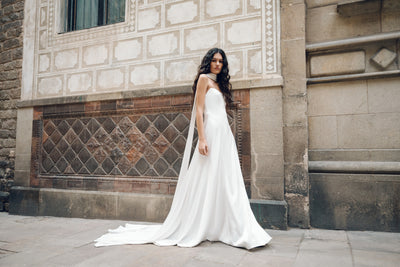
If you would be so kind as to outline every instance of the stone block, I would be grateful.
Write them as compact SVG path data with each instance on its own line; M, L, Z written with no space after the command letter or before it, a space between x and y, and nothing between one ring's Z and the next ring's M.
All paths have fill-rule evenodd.
M54 67L58 70L76 68L78 63L78 49L74 49L70 50L66 50L58 52L55 53L54 62Z
M380 23L380 13L367 14L349 17L343 17L338 14L336 10L336 5L328 5L309 9L307 10L306 21L306 37L307 43L315 43L319 42L349 38L356 36L360 36L376 34L381 32Z
M112 58L116 61L135 60L142 58L142 38L137 38L135 39L127 40L116 42L114 44L114 58Z
M161 34L148 36L148 40L147 44L148 50L148 56L150 57L163 56L169 55L170 56L179 52L180 36L179 31L173 31L175 32L170 32Z
M205 27L199 27L188 29L184 31L185 41L185 53L199 50L203 50L209 47L220 47L220 35L219 24L210 25Z
M63 89L63 76L60 75L56 76L39 78L38 81L37 91L38 97L44 97L55 96L61 94Z
M133 194L124 194L120 193L118 197L117 217L120 219L140 221L163 222L168 214L172 203L172 196L168 195L161 195Z
M308 194L308 190L309 186L308 182L308 162L306 163L285 163L285 193L299 194L302 195L307 196Z
M67 93L86 92L91 91L93 82L92 73L90 72L84 72L86 73L82 73L72 74L67 76Z
M295 39L293 40L282 40L281 44L282 52L282 76L285 77L285 86L283 89L285 93L286 90L295 91L306 92L306 83L304 82L304 78L306 74L306 59L304 51L305 51L305 39ZM286 78L293 79L290 84L287 84Z
M160 84L160 63L155 63L151 64L139 65L131 66L130 69L130 85L135 87L136 86L140 86L148 85L159 86Z
M40 189L35 188L20 187L16 186L11 188L10 195L9 214L16 214L32 215L34 216L38 214L39 207L40 203L39 196Z
M292 163L301 163L306 164L307 160L308 138L308 130L306 125L302 126L287 126L283 128L283 135L284 155L285 163L291 162Z
M287 203L284 201L264 200L254 199L250 199L250 203L253 213L261 227L266 228L283 230L287 230Z
M386 69L390 64L394 62L394 61L397 57L397 54L394 52L386 48L381 48L371 59L372 62L382 69Z
M310 60L310 73L312 77L324 76L333 75L350 74L355 73L361 73L365 71L365 51L353 51L355 52L338 53L326 55L320 55L312 56Z
M208 19L212 19L216 17L238 15L242 13L242 0L206 0L205 3L205 10L206 18Z
M314 116L308 118L309 140L309 149L323 149L336 148L338 147L337 134L337 125L336 116Z
M284 39L293 39L304 38L305 34L305 19L306 21L305 14L306 14L305 10L305 6L304 2L296 4L282 4L281 9L281 38Z
M257 153L252 156L256 156L254 161L252 161L252 176L256 177L280 177L280 181L283 182L284 170L284 166L283 155L259 153ZM276 180L275 183L277 182Z
M106 64L108 60L109 56L109 52L108 45L104 44L100 45L97 45L85 47L83 49L83 66L91 66L95 65Z
M252 177L251 185L251 198L259 199L274 200L284 200L284 181L283 176L275 177L271 176L265 177ZM283 163L282 165L281 164L283 170Z
M337 122L338 134L338 142L339 148L379 149L396 149L400 148L400 122L398 113L379 113L375 114L349 115L338 116Z
M161 24L161 6L156 6L151 8L139 10L138 13L138 30L141 31L148 30L152 30L160 28Z
M116 217L116 213L117 193L111 193L101 192L101 194L97 192L72 190L52 189L40 189L40 203L38 215L41 216L54 216L67 217L115 219Z
M372 79L367 81L368 93L368 109L370 113L393 112L400 113L400 89L399 91L400 83L400 79L396 77L397 78Z
M124 79L125 73L125 72L124 68L120 68L116 69L99 70L97 74L97 89L103 91L115 89L124 89L125 77Z
M352 81L348 82L343 82L324 84L308 85L308 116L327 115L362 114L368 112L367 91L367 85L366 81Z
M398 193L400 189L399 176L395 175L352 174L312 173L310 176L310 210L311 224L313 227L333 229L358 230L383 231L400 231L399 218L399 207L394 203L399 203L400 199Z
M283 124L287 126L305 126L307 122L307 99L305 95L299 95L297 96L288 96L283 98Z
M184 2L166 4L165 8L166 12L166 26L170 26L178 24L186 23L195 22L199 20L199 13L200 9L198 1L182 1Z
M197 73L197 68L200 62L198 57L192 57L194 58L189 58L182 60L173 60L165 62L165 84L175 84L191 82L194 78L195 73Z
M287 203L288 207L288 226L294 227L305 228L309 228L310 226L309 211L309 200L308 196L301 195L297 194L293 194L289 193L290 194L285 194L285 199Z
M259 45L261 41L261 20L260 16L255 18L240 20L230 21L225 23L225 47L228 48L245 45ZM251 31L248 29L252 29Z
M389 11L386 11L382 13L382 17L381 21L382 25L382 32L388 32L399 31L400 29L400 11L398 10L393 12Z

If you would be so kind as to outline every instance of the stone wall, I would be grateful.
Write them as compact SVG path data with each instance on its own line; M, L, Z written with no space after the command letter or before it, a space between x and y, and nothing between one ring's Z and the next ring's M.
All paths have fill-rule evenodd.
M20 97L21 83L22 49L23 40L22 35L23 30L22 26L24 14L24 1L19 0L11 1L3 1L0 2L0 99L0 192L3 192L0 202L0 212L4 208L8 211L8 203L3 207L3 202L7 203L7 193L10 189L13 183L14 176L14 172L16 141L16 124L17 114L16 103Z
M309 138L310 194L310 214L312 226L325 228L394 231L399 231L400 210L398 205L400 185L400 82L399 48L400 32L400 2L395 0L351 1L322 1L308 0L307 5L307 67L308 86L307 90Z
M62 14L60 0L37 1L28 1L25 6L23 77L18 113L15 184L12 196L12 213L51 214L70 216L86 216L85 210L70 212L67 208L95 195L98 200L93 202L93 216L120 216L125 207L113 206L117 209L105 214L101 212L103 202L109 204L124 198L126 193L131 194L128 202L136 210L156 210L150 205L159 205L174 189L186 134L188 109L187 103L174 104L175 99L189 100L190 87L203 54L212 47L222 47L227 54L236 103L230 111L230 118L236 139L247 191L259 222L266 227L287 228L287 208L284 192L284 153L282 123L282 83L280 59L280 6L278 0L141 0L127 0L125 22L61 34ZM153 216L140 212L128 218L154 220ZM144 204L140 194L146 194L149 201ZM56 191L63 198L58 203ZM162 221L163 213L156 218Z

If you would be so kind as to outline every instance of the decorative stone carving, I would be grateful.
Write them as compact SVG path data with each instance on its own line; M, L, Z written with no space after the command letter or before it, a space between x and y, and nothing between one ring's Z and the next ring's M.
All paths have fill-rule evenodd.
M56 76L52 77L48 77L39 79L38 84L38 96L40 97L44 97L61 94L62 90L63 82L63 77L61 76Z
M84 64L88 66L91 65L95 65L102 64L106 63L106 62L108 58L108 47L105 45L99 45L95 46L85 47L83 50L83 60Z
M161 6L157 6L157 7L150 8L148 9L140 10L138 14L138 29L139 31L148 30L152 29L159 28L161 20L160 15L161 17Z
M211 18L228 15L232 15L241 12L242 1L240 0L207 0L206 3L206 14Z
M195 3L195 1L184 1L186 2L177 3L173 3L166 6L166 15L168 23L168 25L172 25L181 23L185 23L192 22L198 17L199 11L198 4L200 3Z
M179 32L171 32L165 34L157 35L149 37L148 46L149 55L152 56L159 56L172 54L178 49L179 41Z
M215 24L208 27L201 27L193 29L190 29L185 32L185 47L188 51L203 50L208 47L215 47L219 46L219 24Z
M245 20L230 22L226 23L225 29L227 29L226 38L226 43L232 46L238 45L251 44L259 43L261 40L261 19L252 19L250 20Z
M187 82L193 80L193 75L196 73L198 64L198 58L189 58L191 59L187 59L178 61L174 61L166 62L166 67L165 65L166 73L166 83L172 84L177 83Z
M121 41L115 44L114 51L114 57L116 61L128 60L137 59L141 57L142 49L142 39L132 39L134 40Z
M117 88L121 90L122 89L124 89L124 73L125 75L124 69L111 69L109 70L102 70L98 71L97 78L97 88L104 91L104 90L108 90Z
M130 80L131 84L135 86L151 84L155 84L160 78L159 64L147 64L149 65L144 65L134 66L131 68L130 75Z
M78 52L75 48L74 50L67 50L55 53L54 65L57 70L59 70L73 68L77 67L78 59Z
M68 77L67 82L67 87L69 92L80 92L89 91L92 87L92 77L91 73L81 73L79 74L73 74Z
M42 54L40 55L39 56L39 72L44 72L49 71L50 67L50 54Z
M373 62L380 67L380 68L385 69L391 64L393 63L397 56L397 54L386 48L381 48L371 59L372 63Z
M261 51L259 50L252 50L254 51L249 51L248 56L248 65L249 73L252 74L258 74L262 73L262 62Z

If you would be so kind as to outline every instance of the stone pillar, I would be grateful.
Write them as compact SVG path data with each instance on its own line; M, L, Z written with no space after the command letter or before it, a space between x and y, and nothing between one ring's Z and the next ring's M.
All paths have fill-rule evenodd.
M288 204L288 225L290 226L306 228L309 227L309 191L308 187L309 183L308 170L308 132L306 110L307 112L306 83L305 35L305 4L303 0L281 0L281 22L282 32L281 36L282 74L284 78L283 95L283 128L285 197Z
M0 93L0 184L0 194L7 195L13 183L14 175L15 154L16 140L16 123L17 117L16 104L20 96L21 80L22 50L22 26L24 1L20 0L2 1L0 4ZM8 197L2 197L0 205L0 211L4 210L8 210Z

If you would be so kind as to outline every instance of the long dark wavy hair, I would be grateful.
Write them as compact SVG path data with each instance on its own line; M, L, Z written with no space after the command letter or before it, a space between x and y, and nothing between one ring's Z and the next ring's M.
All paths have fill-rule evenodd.
M221 71L217 76L217 82L221 91L223 94L226 103L229 104L233 101L232 99L232 95L231 91L232 87L230 83L230 79L228 63L227 58L225 53L222 49L218 48L211 48L206 54L203 58L201 64L199 65L197 74L192 87L193 93L193 98L195 95L200 74L207 74L211 72L210 69L211 62L214 56L214 54L218 53L222 55L223 61L223 65Z

